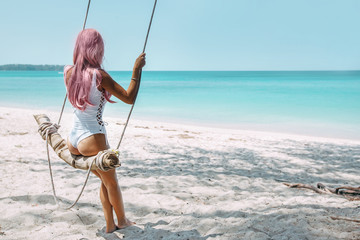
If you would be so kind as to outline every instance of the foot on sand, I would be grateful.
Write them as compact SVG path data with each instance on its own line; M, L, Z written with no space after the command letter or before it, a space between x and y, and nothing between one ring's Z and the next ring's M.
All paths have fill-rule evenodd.
M117 227L117 231L119 229L127 228L125 227L131 226L136 224L136 223L131 221L126 218L125 217L125 221L121 222L120 221L116 227Z
M126 218L124 222L117 223L119 224L117 225L107 226L105 232L107 233L111 233L117 230L127 228L125 227L131 226L136 224L136 223L131 221Z
M114 225L110 227L111 226L106 226L105 234L106 233L111 233L119 229L115 224Z

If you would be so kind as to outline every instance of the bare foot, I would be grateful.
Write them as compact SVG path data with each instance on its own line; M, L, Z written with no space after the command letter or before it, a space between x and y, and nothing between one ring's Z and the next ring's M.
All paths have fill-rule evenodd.
M127 227L130 226L135 225L136 223L131 221L126 218L125 217L125 221L123 222L119 222L117 226L118 229L122 229Z
M118 228L114 223L114 225L110 227L108 226L106 226L106 231L104 232L108 233L111 233L119 229Z

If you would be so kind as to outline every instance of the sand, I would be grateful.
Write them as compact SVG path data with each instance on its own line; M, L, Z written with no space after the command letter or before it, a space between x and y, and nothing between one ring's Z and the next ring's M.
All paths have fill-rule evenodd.
M0 108L0 239L190 239L360 239L360 223L330 219L336 217L359 219L360 201L349 201L341 196L330 194L318 194L308 189L289 189L282 182L315 184L320 182L331 187L345 185L360 186L360 142L345 140L234 130L215 129L165 123L131 120L121 147L121 157L122 165L117 172L125 203L127 217L136 222L135 226L108 234L104 232L105 223L99 197L99 181L96 176L92 175L78 204L71 210L58 209L53 199L46 156L45 144L37 132L37 125L31 114L46 113L55 122L59 113L26 109ZM86 171L73 169L51 152L57 193L64 206L72 202L77 196L85 178ZM125 119L106 118L110 144L116 147ZM60 133L65 137L71 126L71 114L66 113L63 118Z

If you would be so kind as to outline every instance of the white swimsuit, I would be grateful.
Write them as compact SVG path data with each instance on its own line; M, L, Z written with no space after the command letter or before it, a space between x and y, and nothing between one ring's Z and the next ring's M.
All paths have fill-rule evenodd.
M73 147L77 148L80 141L92 135L101 133L106 135L106 131L102 117L106 101L103 91L99 91L96 85L96 69L94 69L91 87L90 91L89 100L94 106L87 105L85 110L82 111L74 107L73 108L74 115L73 126L69 136L69 140ZM65 80L66 78L66 73L64 70L65 74Z

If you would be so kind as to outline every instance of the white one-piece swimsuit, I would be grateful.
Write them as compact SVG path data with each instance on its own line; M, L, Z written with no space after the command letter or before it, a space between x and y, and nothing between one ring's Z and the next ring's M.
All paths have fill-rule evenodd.
M69 135L69 140L73 147L77 148L80 141L92 135L101 133L106 135L105 125L102 119L103 112L105 105L106 101L105 96L103 91L99 91L96 85L96 69L94 69L89 97L89 101L94 105L87 105L83 111L73 107L73 126L71 131ZM65 80L66 78L66 73L64 70L65 74Z

